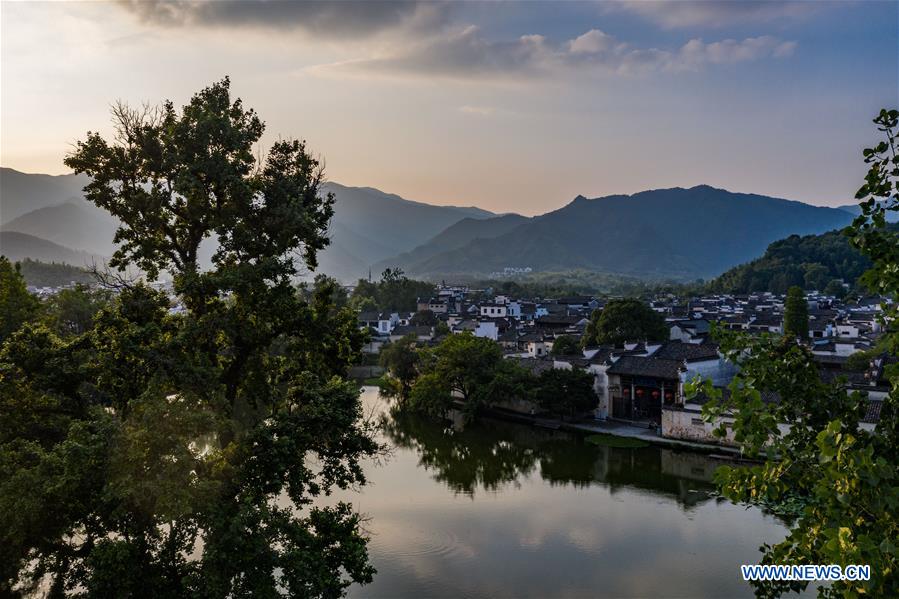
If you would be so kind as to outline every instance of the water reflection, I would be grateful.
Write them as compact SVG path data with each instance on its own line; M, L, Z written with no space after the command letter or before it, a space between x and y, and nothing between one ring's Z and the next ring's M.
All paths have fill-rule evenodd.
M483 421L467 428L406 416L387 416L382 439L394 448L389 459L366 467L370 485L335 498L351 501L368 519L371 561L379 571L371 585L349 589L353 597L752 597L751 589L740 579L739 564L759 561L758 546L784 538L785 528L776 520L759 512L709 498L715 462L703 456L654 448L626 449L598 447L583 443L577 436L507 422ZM365 404L383 411L384 407L373 388L364 391Z
M721 463L698 454L651 447L635 449L608 448L584 442L582 435L533 427L511 422L489 419L466 425L458 418L443 422L426 419L416 415L392 411L382 415L382 428L390 445L417 452L420 466L456 493L474 495L478 489L494 493L506 485L518 485L521 477L537 473L551 485L570 485L578 487L600 484L608 486L614 494L618 489L631 487L669 495L688 507L709 499L715 467Z

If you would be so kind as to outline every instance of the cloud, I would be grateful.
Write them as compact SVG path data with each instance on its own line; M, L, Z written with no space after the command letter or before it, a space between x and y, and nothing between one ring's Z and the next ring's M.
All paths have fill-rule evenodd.
M483 117L491 116L495 113L495 109L493 107L485 106L481 106L463 105L458 108L458 111L465 114Z
M549 57L550 52L544 37L537 35L523 36L511 42L491 42L482 37L478 28L474 25L411 45L398 52L379 57L346 61L310 68L314 72L335 75L377 75L381 74L406 75L432 75L440 77L461 78L473 78L536 71Z
M699 68L707 64L724 64L756 60L768 57L782 58L792 55L796 47L796 42L782 42L772 36L761 36L738 41L730 39L707 44L699 39L693 39L682 46L675 63L684 68Z
M300 30L315 36L340 38L369 36L385 30L401 28L428 30L440 28L446 23L451 7L450 3L417 1L399 2L372 0L348 0L332 1L310 0L294 1L268 0L118 0L118 4L145 23L163 27L250 27L289 31Z
M605 4L606 9L627 11L640 15L668 28L693 27L697 26L718 27L753 22L763 22L804 16L812 13L826 3L807 0L795 0L786 2L770 0L710 0L642 1L631 0L612 4Z
M575 38L555 45L542 35L525 35L511 41L488 41L474 25L463 29L407 46L400 51L382 56L316 66L308 70L314 73L336 76L379 76L440 77L456 79L524 79L562 74L572 71L629 74L699 70L709 65L731 64L769 58L782 58L791 55L797 43L766 36L737 40L729 39L708 43L695 38L675 50L633 47L598 29L593 29Z

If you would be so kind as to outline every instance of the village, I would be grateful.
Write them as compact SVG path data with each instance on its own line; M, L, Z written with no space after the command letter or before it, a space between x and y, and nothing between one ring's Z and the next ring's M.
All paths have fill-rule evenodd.
M593 314L601 312L607 300L592 296L559 297L550 299L521 298L455 285L439 284L432 297L419 298L416 313L360 312L358 325L371 333L366 352L377 355L384 346L411 335L421 345L436 344L443 335L467 333L494 341L501 346L504 357L537 374L549 369L580 369L593 375L596 404L593 411L567 427L688 444L734 446L731 431L723 439L712 435L720 423L701 418L706 396L687 393L687 385L698 377L725 391L738 369L726 359L712 336L713 326L753 334L783 334L785 296L768 293L737 295L707 295L685 299L669 296L651 298L647 306L664 317L667 340L630 339L618 345L580 344ZM867 398L867 409L859 425L872 431L879 419L882 401L890 389L884 370L892 360L875 352L882 328L880 311L888 299L872 296L847 301L815 292L806 292L808 311L808 345L824 382L842 381L849 391L859 391ZM494 406L514 416L537 417L540 411L529 401L503 397ZM772 393L765 401L782 401Z

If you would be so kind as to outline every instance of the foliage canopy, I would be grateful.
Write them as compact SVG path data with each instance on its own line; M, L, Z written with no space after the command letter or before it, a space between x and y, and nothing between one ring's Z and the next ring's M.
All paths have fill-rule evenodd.
M799 286L807 290L827 291L842 293L840 281L854 288L858 279L871 265L870 259L852 245L849 238L840 231L832 231L818 235L792 236L771 243L760 258L730 269L709 283L709 290L716 292L732 293L769 292L783 295L792 286Z
M123 281L116 298L96 311L75 309L77 325L49 328L32 320L5 340L0 355L0 592L25 595L39 584L48 584L51 595L135 596L152 590L158 596L339 596L351 581L366 583L372 576L359 516L345 503L321 508L314 499L331 489L365 482L358 460L378 450L362 417L357 388L342 378L364 342L353 312L339 307L333 282L320 280L313 291L296 290L290 281L304 268L315 268L317 252L325 246L333 198L319 194L323 170L299 140L278 140L259 164L252 149L264 130L261 119L230 96L230 82L225 79L198 92L180 112L168 101L158 109L113 108L116 133L111 141L91 132L65 160L68 166L91 177L85 197L121 220L113 262L117 268L140 267L151 280L164 270L173 274L175 299L184 310L172 311L169 297L142 284ZM218 242L210 270L201 270L197 256L202 241L211 238Z
M380 280L376 282L360 279L355 287L352 298L354 305L357 309L375 309L389 312L393 311L408 312L416 311L418 299L426 300L432 296L435 288L433 283L409 279L400 268L392 269L384 269Z
M644 341L661 341L667 339L668 333L663 316L638 299L629 298L611 300L600 310L594 311L586 328L582 342L585 346L606 344L619 345L627 341L635 342Z
M0 256L0 343L24 323L36 316L40 308L40 301L29 292L19 264L14 264L4 256Z
M730 385L727 397L707 382L701 386L712 399L704 407L704 416L711 421L731 413L733 438L746 452L757 456L764 448L771 457L762 465L749 468L719 468L716 476L724 494L734 501L778 502L786 497L798 497L805 505L784 541L763 547L763 564L869 564L871 571L870 581L839 581L817 589L820 597L898 596L899 590L899 461L899 375L895 364L899 342L896 304L884 306L885 343L890 391L881 404L879 421L873 431L859 424L869 406L869 400L859 392L848 393L844 385L822 383L811 351L790 335L779 339L742 337L731 333L722 335L722 350L742 368ZM888 211L899 211L899 151L896 134L899 129L899 110L883 110L873 122L886 138L863 154L870 169L857 195L862 213L846 231L851 243L873 264L863 276L865 285L885 296L899 294L899 237L886 221ZM758 597L776 597L806 588L807 583L781 581L753 583ZM720 436L728 434L723 422L716 430ZM778 423L790 425L783 432ZM766 401L773 396L780 401Z

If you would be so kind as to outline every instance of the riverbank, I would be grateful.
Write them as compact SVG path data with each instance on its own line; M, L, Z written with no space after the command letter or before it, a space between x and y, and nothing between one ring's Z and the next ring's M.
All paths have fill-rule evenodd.
M599 434L640 440L650 444L673 449L687 450L707 454L724 454L730 457L739 458L743 453L737 448L721 445L666 438L646 427L615 420L600 420L573 422L556 419L550 419L499 408L484 408L483 413L494 418L526 424L537 427L571 432L587 435ZM460 410L465 406L457 400L453 405ZM374 379L359 382L364 385L376 386L371 383Z
M484 413L493 417L528 424L539 427L585 434L602 434L640 440L651 444L674 449L681 449L710 454L725 454L731 457L740 457L742 454L738 448L720 445L666 438L646 427L615 420L570 422L556 419L549 419L498 408L485 408ZM462 404L457 402L456 407L463 408Z

